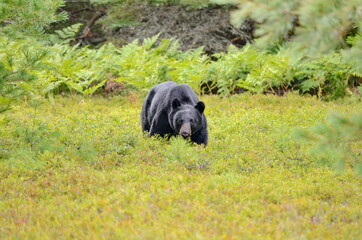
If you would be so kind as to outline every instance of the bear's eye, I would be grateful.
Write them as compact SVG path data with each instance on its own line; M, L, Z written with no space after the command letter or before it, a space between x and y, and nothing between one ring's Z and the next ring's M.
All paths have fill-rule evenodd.
M183 124L183 119L178 119L177 122L181 124L182 122Z
M194 119L190 119L190 122L195 122L195 120Z

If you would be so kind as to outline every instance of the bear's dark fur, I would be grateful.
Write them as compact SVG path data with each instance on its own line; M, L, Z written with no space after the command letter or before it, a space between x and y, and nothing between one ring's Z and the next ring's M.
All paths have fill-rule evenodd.
M180 135L184 138L190 138L192 142L199 144L207 144L208 139L207 124L206 118L204 114L205 104L197 99L198 98L189 85L185 84L179 85L172 81L168 81L155 86L151 89L144 102L141 115L142 127L142 131L148 131L150 136L157 134L163 137L167 135L172 136Z

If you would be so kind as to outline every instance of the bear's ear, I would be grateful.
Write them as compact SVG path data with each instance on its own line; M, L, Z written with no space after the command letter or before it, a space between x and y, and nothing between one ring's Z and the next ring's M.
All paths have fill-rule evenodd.
M180 105L181 107L181 104L179 100L178 99L174 99L172 102L172 108L175 109L179 107Z
M195 108L201 113L203 113L203 112L205 108L205 104L201 101L200 101L196 104Z

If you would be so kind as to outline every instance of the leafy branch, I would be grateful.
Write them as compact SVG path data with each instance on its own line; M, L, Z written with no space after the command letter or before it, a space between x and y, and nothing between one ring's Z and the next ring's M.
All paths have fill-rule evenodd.
M362 143L362 113L355 113L348 117L338 114L332 114L328 116L326 123L319 123L307 130L298 130L296 133L296 137L302 141L311 142L313 145L310 152L310 155L316 158L322 164L331 166L340 171L344 169L347 164L355 168L358 173L362 175L362 161L360 148Z

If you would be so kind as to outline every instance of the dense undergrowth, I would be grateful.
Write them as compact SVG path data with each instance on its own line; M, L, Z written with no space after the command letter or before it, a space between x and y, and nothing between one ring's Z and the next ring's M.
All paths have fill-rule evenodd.
M0 60L1 85L3 104L17 92L21 92L35 96L50 96L64 92L74 92L89 96L95 93L100 93L106 81L111 80L120 82L139 90L148 89L154 85L169 80L173 80L182 83L187 83L199 92L214 92L226 96L245 90L256 93L268 92L280 95L290 91L296 91L312 94L328 100L337 99L353 93L348 89L358 86L361 75L352 63L346 62L339 53L333 53L314 58L297 57L294 52L286 50L273 54L258 50L252 46L245 47L241 50L231 47L229 53L219 53L212 56L214 61L203 53L202 48L183 52L179 51L177 40L164 39L159 46L154 46L157 36L146 40L141 44L136 41L121 48L116 47L111 44L106 44L98 49L67 45L71 37L77 30L79 24L58 32L58 35L51 35L48 41L58 42L51 45L46 41L36 41L32 39L12 40L6 36L1 37Z
M0 239L56 239L83 238L112 239L160 239L221 238L238 239L242 238L263 239L311 239L357 239L361 234L361 178L353 172L361 157L361 142L354 142L345 161L345 171L339 173L333 170L335 162L321 161L308 153L315 143L310 141L303 143L295 140L295 129L307 129L319 122L324 123L329 112L337 112L348 116L362 110L359 102L350 100L326 102L290 94L283 97L245 94L222 99L216 96L203 96L209 125L209 143L207 147L192 145L181 139L174 138L169 141L148 137L140 131L140 111L143 97L83 98L79 96L69 97L56 97L53 102L28 101L13 105L13 110L0 114Z

